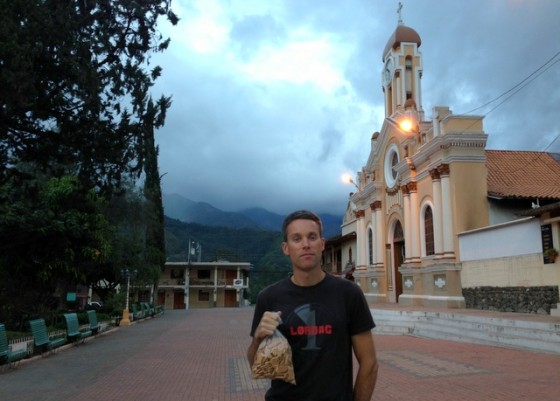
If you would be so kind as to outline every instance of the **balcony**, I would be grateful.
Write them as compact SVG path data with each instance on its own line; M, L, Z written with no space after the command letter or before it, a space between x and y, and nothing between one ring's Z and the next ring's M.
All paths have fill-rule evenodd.
M182 289L185 285L185 280L183 279L163 279L165 280L161 280L159 284L159 288L176 288L181 287Z

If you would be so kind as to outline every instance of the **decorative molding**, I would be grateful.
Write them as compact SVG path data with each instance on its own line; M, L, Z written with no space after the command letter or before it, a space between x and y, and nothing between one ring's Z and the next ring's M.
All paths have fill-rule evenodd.
M393 196L397 194L399 190L399 188L400 187L396 186L393 188L386 188L386 194L390 196Z
M440 174L437 168L429 171L430 176L433 182L434 181L440 180Z
M440 178L442 176L449 176L450 173L450 169L449 164L441 164L441 165L437 167L438 173L440 174Z
M417 184L414 180L413 182L410 182L407 184L407 188L409 192L417 192Z
M373 212L374 211L377 209L381 209L382 207L382 202L379 200L377 200L370 204L370 208Z
M363 210L359 210L355 211L355 214L356 218L363 218L365 215L365 211Z
M409 290L413 288L413 281L410 277L406 277L403 282L404 286Z

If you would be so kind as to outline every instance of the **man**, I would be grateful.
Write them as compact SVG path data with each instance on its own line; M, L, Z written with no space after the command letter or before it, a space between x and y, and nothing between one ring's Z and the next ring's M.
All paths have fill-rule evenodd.
M251 331L252 341L247 352L248 361L252 367L259 344L278 328L288 340L292 349L294 369L297 384L293 385L280 380L273 380L265 397L266 401L370 401L376 384L378 366L371 330L375 325L361 289L350 281L328 274L321 269L321 259L325 242L322 236L322 224L320 218L312 212L303 210L294 212L287 216L282 227L283 240L282 250L291 260L293 272L289 277L264 289L258 296ZM353 385L352 358L352 349L360 365Z

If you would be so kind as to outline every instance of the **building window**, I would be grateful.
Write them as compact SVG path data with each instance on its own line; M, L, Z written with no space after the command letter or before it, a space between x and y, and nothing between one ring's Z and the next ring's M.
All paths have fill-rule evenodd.
M198 279L210 279L211 277L211 271L207 269L203 269L205 270L198 270Z
M210 301L210 292L205 290L199 290L198 297L198 301Z
M426 256L433 255L435 254L434 245L434 234L433 219L433 215L431 207L427 206L424 213L424 228L425 248Z
M371 226L368 230L368 255L369 265L373 265L373 232Z

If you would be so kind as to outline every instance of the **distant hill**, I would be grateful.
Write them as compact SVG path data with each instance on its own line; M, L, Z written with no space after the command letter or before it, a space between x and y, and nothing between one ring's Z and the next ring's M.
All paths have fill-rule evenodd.
M188 223L196 223L209 226L217 226L233 228L250 228L257 229L260 227L254 221L239 213L222 211L205 202L195 202L180 195L176 194L167 195L163 194L163 200L164 214L169 217L175 219Z
M204 202L195 202L180 195L176 194L164 194L163 199L164 213L167 217L187 223L195 223L208 226L241 229L245 228L259 230L267 230L280 231L285 216L274 213L262 208L252 208L243 210L239 212L226 212L216 208L209 204ZM342 221L342 216L336 216L328 214L320 214L324 226L323 231L324 238L329 238L340 234Z

